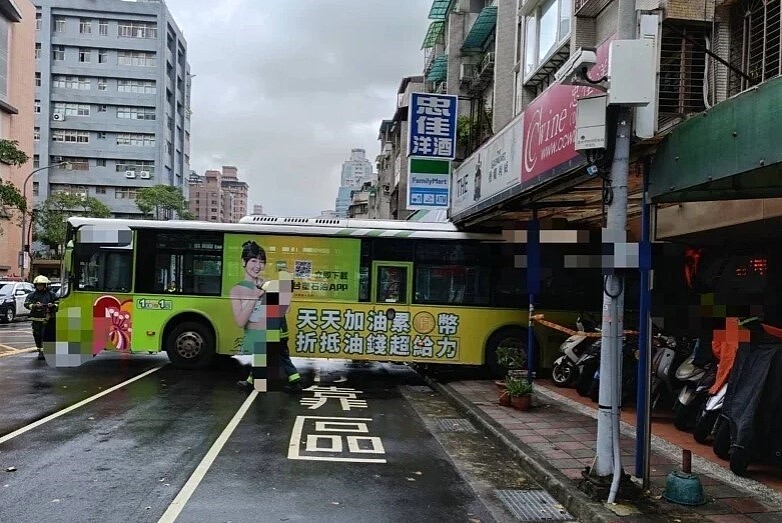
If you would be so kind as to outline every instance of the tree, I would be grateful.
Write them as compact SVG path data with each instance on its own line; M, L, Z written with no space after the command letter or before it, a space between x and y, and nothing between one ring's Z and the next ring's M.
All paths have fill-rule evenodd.
M36 239L48 245L59 252L66 239L66 221L68 217L76 216L106 218L111 216L110 208L94 197L85 197L69 193L59 192L49 196L36 214L36 220L37 230Z
M150 218L159 219L170 219L175 215L182 219L193 219L193 216L188 209L188 204L179 188L171 186L159 184L152 187L140 189L135 199L136 204L141 212Z
M27 211L27 203L21 191L11 183L0 179L0 205L3 209L5 215L7 213L5 208L9 207L17 209L23 213ZM0 162L18 167L24 164L29 160L29 156L18 148L18 142L14 140L0 139Z

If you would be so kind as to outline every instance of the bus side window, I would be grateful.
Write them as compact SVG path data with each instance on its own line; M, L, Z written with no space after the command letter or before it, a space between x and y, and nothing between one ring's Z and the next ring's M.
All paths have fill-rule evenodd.
M101 250L91 254L88 258L84 257L77 260L77 286L78 290L109 292L130 292L132 277L132 255L130 251L124 250Z
M361 239L361 249L359 273L359 291L358 302L369 302L371 298L371 271L372 261L371 240L367 239Z

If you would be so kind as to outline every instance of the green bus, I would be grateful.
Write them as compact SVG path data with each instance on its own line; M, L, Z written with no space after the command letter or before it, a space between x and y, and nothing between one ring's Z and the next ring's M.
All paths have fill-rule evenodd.
M524 269L516 267L517 247L498 234L460 232L453 224L397 221L247 216L238 224L185 221L119 220L73 217L68 220L60 304L56 322L56 342L45 347L46 361L56 366L78 366L106 351L129 353L166 351L172 363L181 368L206 367L216 355L241 355L245 330L231 302L231 294L248 279L248 249L262 252L264 258L258 280L275 280L282 269L293 276L293 295L286 317L289 328L291 356L295 357L472 365L486 365L495 376L505 373L497 360L497 348L506 344L526 351L528 311ZM549 366L564 335L545 328L534 329L540 363ZM549 320L573 325L576 312L549 306L542 311ZM573 305L573 290L565 289L559 302Z

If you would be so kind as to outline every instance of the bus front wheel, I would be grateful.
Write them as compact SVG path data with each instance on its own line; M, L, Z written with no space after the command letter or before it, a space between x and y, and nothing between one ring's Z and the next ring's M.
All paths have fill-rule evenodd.
M166 351L172 363L178 368L189 369L202 368L210 364L215 354L215 346L214 337L211 331L201 324L191 321L185 321L175 326L168 334L166 338Z
M510 352L513 356L512 360L514 363L513 367L525 370L527 369L528 345L528 335L527 330L520 327L505 327L494 332L489 338L486 344L485 351L485 366L493 377L498 379L504 377L509 369L501 363L501 354ZM538 361L538 356L534 359Z

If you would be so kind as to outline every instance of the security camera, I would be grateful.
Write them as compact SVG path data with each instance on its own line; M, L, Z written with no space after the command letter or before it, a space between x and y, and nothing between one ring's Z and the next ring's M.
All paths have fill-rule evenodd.
M586 78L587 71L597 63L596 50L594 47L582 47L577 49L555 74L555 80L561 84L570 84Z

